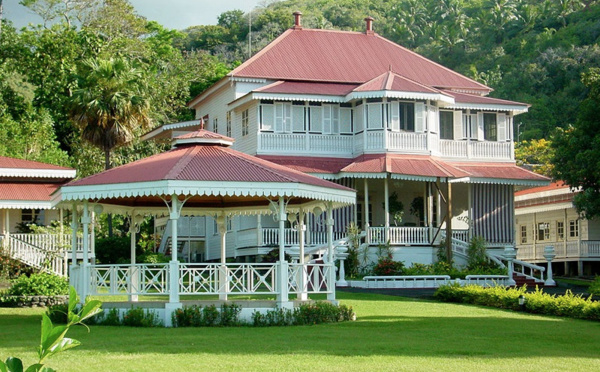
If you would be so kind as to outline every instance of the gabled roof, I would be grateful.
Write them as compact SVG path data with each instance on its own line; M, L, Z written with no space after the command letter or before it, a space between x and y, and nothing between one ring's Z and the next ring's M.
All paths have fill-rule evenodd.
M354 89L355 92L376 91L396 91L409 92L430 93L437 94L441 93L439 90L431 88L393 72L389 71L376 77Z
M59 178L63 179L68 178L70 179L76 177L76 172L74 169L40 162L13 158L0 156L0 177L20 177L43 178Z
M526 111L530 105L524 103L477 95L444 90L443 93L454 98L455 104L451 106L458 108L481 108L486 106L489 108L495 109L504 107L511 110L522 111Z
M435 88L444 88L472 92L488 93L492 89L434 62L378 35L355 32L294 28L286 31L258 53L228 74L231 77L258 78L277 80L290 80L362 84L390 70L398 72L407 78L424 85Z

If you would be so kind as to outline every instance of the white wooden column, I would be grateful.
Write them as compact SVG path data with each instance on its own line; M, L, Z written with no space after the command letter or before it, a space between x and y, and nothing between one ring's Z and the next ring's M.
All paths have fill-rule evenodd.
M363 182L364 190L364 205L363 209L364 215L363 214L364 225L364 229L367 235L366 234L366 239L367 243L370 243L370 234L369 229L370 225L369 216L369 191L367 179L365 178Z
M72 209L72 218L71 227L72 231L71 238L71 261L69 277L69 281L71 286L75 287L79 294L79 282L78 275L79 273L77 261L77 249L78 241L77 236L78 226L79 228L78 220L77 205L73 202Z
M263 246L264 242L263 239L262 220L261 216L259 213L257 216L257 246L259 247Z
M289 291L288 282L289 278L288 273L288 264L285 259L285 223L286 219L285 202L284 197L280 196L278 203L278 208L279 236L279 280L277 300L278 306L282 308L284 307L288 308L290 307L289 300Z
M307 286L306 282L308 270L305 261L305 215L304 208L301 207L299 211L298 220L299 247L299 266L300 264L298 283L299 290L297 296L298 300L307 300Z
M8 209L4 209L3 217L3 236L4 234L3 244L4 248L8 247L8 243L10 232L9 211Z
M326 219L327 232L328 258L327 264L329 267L329 274L327 278L327 287L331 290L327 295L327 299L331 301L335 301L335 281L336 277L335 272L333 245L333 230L334 224L332 202L327 202L327 221Z
M139 291L138 284L138 270L136 266L136 240L137 226L136 215L135 211L131 211L130 216L130 257L129 280L128 286L129 288L129 301L136 302L138 301L138 295L131 293Z
M220 236L220 262L221 264L219 268L219 299L225 302L228 298L229 288L229 276L228 269L226 265L226 245L227 223L227 218L223 211L216 219L218 232Z
M390 240L390 236L389 232L390 228L389 209L389 187L388 176L386 173L386 176L384 180L384 220L385 232L384 237L385 235L385 240L384 244L386 244Z
M91 221L89 210L89 202L86 200L84 200L83 205L83 209L81 219L83 238L82 237L83 261L81 273L82 281L81 279L82 287L80 293L80 300L82 304L89 293L90 274L89 261L89 225Z
M170 220L171 224L171 260L169 263L170 280L169 293L169 303L179 303L179 274L178 249L178 220L180 216L181 207L177 195L173 194L171 197Z

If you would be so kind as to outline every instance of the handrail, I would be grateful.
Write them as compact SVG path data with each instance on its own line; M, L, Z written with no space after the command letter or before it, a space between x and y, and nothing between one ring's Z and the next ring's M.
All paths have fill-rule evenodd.
M14 238L10 235L5 237L8 241L8 250L10 257L42 271L65 277L67 275L66 268L66 261L65 250L60 249L54 250L41 248L27 242Z

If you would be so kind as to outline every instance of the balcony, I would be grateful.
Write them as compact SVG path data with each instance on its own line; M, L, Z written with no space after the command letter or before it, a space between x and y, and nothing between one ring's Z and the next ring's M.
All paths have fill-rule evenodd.
M392 152L427 155L439 153L442 157L456 159L496 160L510 161L514 159L512 142L477 141L455 140L439 140L437 134L409 132L399 132L384 130L369 130L354 134L331 134L258 132L257 154L266 155L326 156L345 157L355 157L365 153L375 153Z
M517 245L517 258L526 261L540 261L545 262L546 260L543 255L545 246L553 246L555 251L556 256L554 260L566 260L586 258L600 258L600 241L584 240L580 241L567 241L532 244Z

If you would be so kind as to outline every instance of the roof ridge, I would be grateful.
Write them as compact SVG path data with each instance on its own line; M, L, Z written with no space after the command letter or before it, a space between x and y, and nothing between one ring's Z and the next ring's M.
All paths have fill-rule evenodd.
M188 147L177 148L170 151L185 151L185 153L176 163L169 171L164 177L164 179L171 179L171 178L175 179L175 176L185 169L186 166L190 163L194 156L198 151L198 146L190 146Z
M288 29L267 45L240 65L228 73L226 76L234 77L237 71L243 70L246 66L251 64L257 59L268 52L290 33L294 31L302 31L300 30Z

